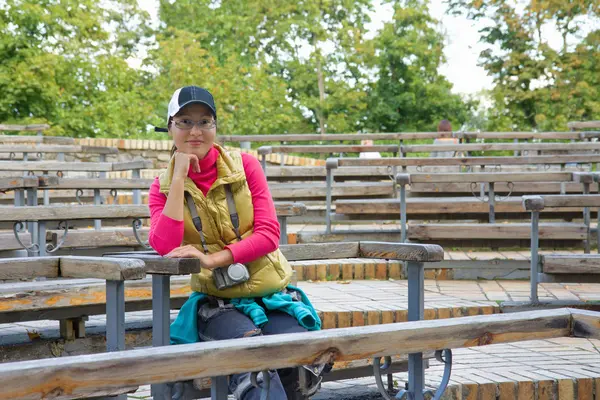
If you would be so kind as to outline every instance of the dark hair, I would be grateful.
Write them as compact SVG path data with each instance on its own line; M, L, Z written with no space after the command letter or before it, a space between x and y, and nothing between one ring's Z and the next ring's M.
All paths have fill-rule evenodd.
M177 150L176 146L174 145L173 145L170 152L171 159ZM170 130L172 122L172 117L169 117L168 125L167 126L168 130Z
M437 127L438 132L451 132L452 130L451 124L448 120L444 119L439 123L438 128Z

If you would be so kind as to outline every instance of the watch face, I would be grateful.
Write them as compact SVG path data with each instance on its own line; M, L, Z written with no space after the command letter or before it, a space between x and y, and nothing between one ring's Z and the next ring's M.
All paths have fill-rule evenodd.
M246 269L244 265L237 263L229 266L227 272L229 276L232 280L237 281L244 279L244 278L246 274Z

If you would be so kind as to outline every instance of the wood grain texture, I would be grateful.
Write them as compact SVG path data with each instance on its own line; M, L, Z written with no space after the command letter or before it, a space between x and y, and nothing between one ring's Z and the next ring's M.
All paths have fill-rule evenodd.
M265 336L185 345L159 347L127 351L3 364L0 374L0 400L30 400L48 398L50 393L54 399L73 399L125 387L245 372L249 370L275 369L331 361L348 361L386 355L425 352L443 348L460 348L500 343L561 337L571 335L571 314L569 310L554 310L478 316L338 329L295 334Z
M414 173L410 174L412 183L444 183L448 182L457 183L464 182L466 183L475 182L479 183L484 182L568 182L572 180L573 173L567 172L535 172L521 173L517 172L509 173L481 173L476 172L472 173L442 173L438 174L422 173Z
M430 244L413 244L360 241L359 244L360 257L371 258L377 258L392 259L404 261L433 262L443 261L444 257L444 252L441 246Z
M574 254L570 255L545 255L541 256L542 269L544 273L561 274L571 274L575 273L580 274L600 274L600 255L580 254ZM586 277L581 277L582 282L586 280Z
M275 207L277 216L300 216L305 215L307 210L305 205L303 203L291 202L274 202Z
M282 167L276 167L268 166L266 172L267 177L269 181L276 180L305 180L308 178L321 180L321 178L326 178L326 170L325 166L311 167L296 166ZM389 177L390 174L387 167L373 167L363 168L345 168L334 171L334 176L339 177L372 177L374 176Z
M133 160L135 161L120 162L116 162L111 164L111 171L123 171L137 169L144 169L153 168L154 163L150 160Z
M151 254L145 253L128 252L124 253L109 253L105 255L106 257L124 259L132 259L144 261L145 266L145 270L147 274L178 275L186 275L194 273L199 273L201 269L200 261L196 258L169 258L163 257L157 254Z
M511 223L507 224L501 223L494 224L484 223L449 223L447 224L410 224L408 228L408 235L410 239L426 240L445 239L529 239L531 235L531 223ZM543 223L539 225L539 234L540 239L549 239L582 240L586 238L587 234L587 229L584 224L574 223Z
M554 207L600 207L600 195L544 195L540 196L543 200L545 208Z
M319 154L342 153L376 152L399 152L399 145L374 145L370 146L360 145L283 145L281 146L269 146L272 153L314 153Z
M600 339L600 317L598 312L576 309L570 309L572 316L572 336L580 338Z
M129 246L136 247L140 246L134 236L132 227L128 228L104 228L99 231L91 229L79 229L70 231L62 247L65 249L69 248L96 247L114 247ZM56 244L62 237L63 231L47 231L47 239ZM141 228L138 232L142 240L147 240L149 228ZM2 249L2 237L0 234L0 249Z
M70 162L48 161L22 162L4 161L0 161L0 171L78 171L97 172L120 171L149 168L153 168L153 162L148 160L141 160L137 161L111 163L107 162Z
M597 179L598 173L594 172L574 172L573 175L573 181L579 183L592 183Z
M333 243L320 243L285 245L281 245L280 249L286 258L290 261L310 260L338 258L353 258L359 256L359 242L335 242Z
M6 177L0 178L0 190L7 190L24 188L37 187L38 185L38 178L34 176L28 176L24 177Z
M74 178L64 178L53 184L48 186L49 189L103 189L132 190L134 189L149 190L151 184L153 183L154 179L96 179Z
M39 277L54 278L59 277L59 257L37 257L33 258L6 258L0 259L0 280L27 279L31 279Z
M545 204L544 199L542 196L523 196L522 199L523 208L528 211L539 211L544 209L545 208Z
M469 165L479 166L480 165L516 165L541 164L591 163L600 162L600 155L596 154L575 154L572 155L534 156L512 157L507 156L501 157L447 157L433 158L421 157L368 159L352 158L342 158L338 159L340 167L355 166L420 166L446 166Z
M66 220L89 219L108 219L131 218L149 218L149 210L147 205L88 205L66 206L54 206L25 206L21 207L3 206L0 207L0 221L8 222L27 221L53 221Z
M515 182L512 187L512 194L519 193L542 194L560 194L564 188L565 193L578 194L582 193L582 184L571 182ZM411 183L410 190L411 193L436 193L471 194L471 190L470 183ZM495 186L495 190L496 194L502 193L507 194L511 191L507 184L501 183ZM591 185L590 190L591 193L598 193L597 185Z
M596 129L600 128L600 121L575 121L567 123L567 127L570 129Z
M123 259L102 257L64 256L60 258L60 276L67 278L95 278L109 280L135 280L145 278L145 265L142 260L132 259Z
M584 143L484 143L444 144L402 145L402 151L406 153L417 152L432 152L437 151L441 152L448 151L458 152L479 151L563 151L568 152L590 150L596 150L600 149L600 143L589 143Z
M0 146L0 153L39 153L83 153L106 154L118 154L118 148L114 147L101 147L91 146L69 145L61 145L39 144L34 146L18 145L6 145Z
M269 187L271 194L274 199L278 199L282 198L289 199L312 199L319 198L324 199L327 191L325 182L316 182L288 183L269 182ZM389 182L336 182L332 188L332 197L362 197L385 196L392 196L393 192L393 185Z

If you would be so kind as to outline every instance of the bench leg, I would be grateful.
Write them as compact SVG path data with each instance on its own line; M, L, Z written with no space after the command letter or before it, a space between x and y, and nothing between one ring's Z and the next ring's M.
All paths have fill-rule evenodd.
M539 211L532 211L531 216L531 220L532 224L531 229L531 245L530 243L531 251L530 276L530 297L532 303L538 303L538 292L537 288L538 282L538 257L539 235Z
M422 320L424 316L424 264L419 262L407 262L408 286L408 321L415 321ZM420 400L424 399L424 376L423 353L410 353L408 363L408 383L409 399L414 400Z
M287 217L278 217L278 219L280 226L280 239L279 244L288 244L287 233Z
M228 396L228 384L226 376L220 376L216 377L211 377L211 400L227 400Z
M118 351L125 350L125 306L124 281L106 280L106 330L107 352ZM101 399L122 400L127 400L127 394L103 398Z
M402 184L400 187L400 203L401 209L400 213L401 225L401 242L406 244L407 240L407 226L406 203L406 185Z
M166 346L170 344L170 275L152 275L152 343L154 347ZM153 384L151 387L151 393L154 398L161 399L159 393L165 393L166 384Z
M590 207L584 207L583 213L584 223L585 227L586 225L587 231L586 238L584 244L584 254L590 254L591 250L591 242L590 225L591 221L590 214ZM585 195L590 194L590 183L583 183L583 194Z

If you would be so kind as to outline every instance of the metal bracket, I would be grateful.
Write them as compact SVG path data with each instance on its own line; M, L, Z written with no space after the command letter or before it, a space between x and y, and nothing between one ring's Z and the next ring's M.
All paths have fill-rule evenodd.
M60 240L57 244L56 246L51 243L46 244L46 251L49 253L53 253L57 251L64 243L67 237L68 233L68 221L64 220L58 223L58 229L63 229L64 231L63 235ZM61 228L61 226L63 223L65 227Z
M83 204L81 200L81 196L83 195L83 190L81 189L77 189L76 192L76 199L79 205L81 205Z
M422 167L424 166L420 165L417 165L416 167L416 171L419 172L423 172L423 168Z
M374 374L377 386L380 393L385 400L401 399L406 398L410 400L416 397L406 388L399 390L395 397L391 397L389 393L384 386L382 378L382 373L390 369L392 363L390 356L384 356L384 365L381 366L381 357L374 358L373 365ZM442 379L434 395L431 390L424 391L423 395L427 394L431 395L432 400L440 400L448 385L450 380L452 365L452 353L451 349L445 349L435 351L435 358L440 362L444 364L444 371Z
M143 242L140 237L138 231L142 226L142 222L139 218L135 218L137 219L134 219L132 224L134 236L138 243L147 249L151 249L152 247L147 243L149 242Z
M261 393L260 400L268 400L269 398L270 385L271 379L270 374L268 370L257 372L252 372L250 376L251 384L255 387L261 389ZM261 374L263 385L258 382L258 374Z
M503 201L509 198L511 195L514 188L514 183L512 182L507 182L507 188L509 189L509 193L505 196L504 197L500 197L496 196L496 200L501 201Z
M489 201L489 197L488 196L484 196L482 197L475 194L475 189L477 189L479 184L476 182L471 182L470 185L470 189L474 197L478 200L482 202L486 203Z
M11 161L15 159L16 155L14 152L10 152L9 155L9 160L11 160Z
M24 224L20 221L18 221L13 224L13 232L16 239L20 246L22 247L30 253L39 253L39 246L37 243L33 243L31 246L27 246L21 241L19 237L18 232L24 230Z
M115 204L117 203L117 199L118 195L117 189L111 189L110 192L110 194L113 198L113 204Z

